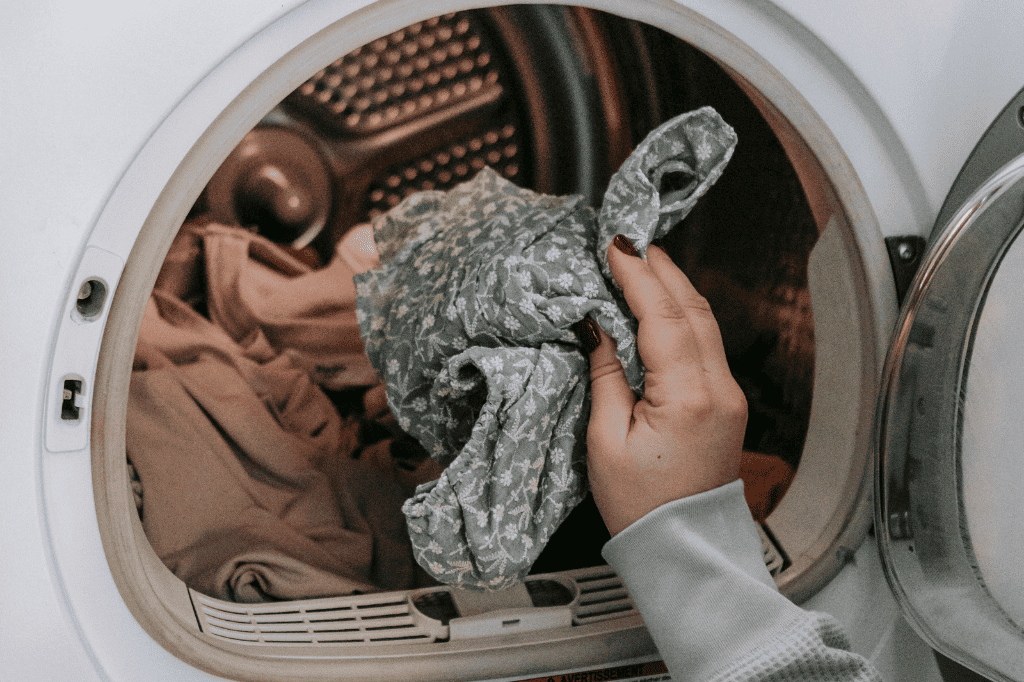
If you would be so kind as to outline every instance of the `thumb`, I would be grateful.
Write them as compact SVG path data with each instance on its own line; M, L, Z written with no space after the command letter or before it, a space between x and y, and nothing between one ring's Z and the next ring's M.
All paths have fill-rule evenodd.
M599 345L590 353L590 364L592 403L590 422L588 433L591 446L616 447L624 444L631 424L633 408L636 402L634 395L627 382L623 368L616 354L616 345L614 340L592 320L588 318L584 323L596 332L600 340Z

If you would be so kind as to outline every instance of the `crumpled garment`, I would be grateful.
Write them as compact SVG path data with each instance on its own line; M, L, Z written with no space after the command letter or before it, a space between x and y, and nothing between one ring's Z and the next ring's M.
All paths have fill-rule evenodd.
M318 385L331 389L374 384L378 379L364 352L354 311L353 251L341 249L326 267L316 270L295 258L281 246L241 228L210 223L187 224L178 233L154 287L186 302L204 304L210 319L236 342L247 346L257 342L257 335L279 353L287 355L297 367L306 370Z
M613 337L630 386L641 394L644 374L635 345L636 322L610 277L605 252L615 234L626 234L642 254L651 240L666 234L721 175L737 141L733 130L709 107L666 122L647 137L612 178L599 215L578 196L545 196L517 187L489 169L448 192L425 192L413 195L372 223L381 267L356 276L357 312L367 355L386 383L389 404L402 428L417 438L445 469L437 480L420 486L403 507L417 562L439 581L466 587L498 590L522 579L555 529L586 493L585 434L589 410L588 362L571 327L588 315Z
M144 529L155 552L184 583L212 597L243 602L304 598L416 587L425 579L414 562L400 506L418 483L436 476L437 468L418 478L383 457L351 459L358 442L356 418L343 419L321 387L377 382L362 352L356 321L351 269L341 261L315 272L267 240L239 228L187 225L179 234L143 315L130 387L126 440L127 452L138 479L136 487ZM185 299L196 305L206 302L212 320L200 314Z

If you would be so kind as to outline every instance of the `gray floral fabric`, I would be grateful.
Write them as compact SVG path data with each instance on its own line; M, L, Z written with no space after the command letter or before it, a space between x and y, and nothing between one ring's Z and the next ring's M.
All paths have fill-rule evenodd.
M417 562L439 581L464 587L502 589L522 579L556 528L586 493L585 435L589 411L588 364L571 326L589 315L617 341L617 351L632 389L642 393L643 371L635 346L636 321L612 282L604 253L616 233L626 234L643 254L650 241L666 234L720 176L736 145L735 133L713 110L707 107L672 119L648 135L612 179L599 215L580 198L542 195L517 187L489 169L448 192L424 192L413 195L374 221L374 237L382 265L356 277L357 315L368 356L387 386L388 402L402 429L413 435L445 469L437 480L420 486L403 507Z

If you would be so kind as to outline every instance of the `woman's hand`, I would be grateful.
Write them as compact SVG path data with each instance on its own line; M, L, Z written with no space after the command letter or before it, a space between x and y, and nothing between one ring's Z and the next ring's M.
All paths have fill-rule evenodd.
M592 492L601 515L613 536L664 503L722 486L737 479L747 414L745 398L727 365L719 329L708 304L660 247L650 246L644 263L626 237L618 236L607 256L614 279L621 285L629 307L639 321L638 349L647 371L644 397L637 401L627 383L612 339L591 321L587 323L601 340L590 356L593 403L588 432L588 466Z

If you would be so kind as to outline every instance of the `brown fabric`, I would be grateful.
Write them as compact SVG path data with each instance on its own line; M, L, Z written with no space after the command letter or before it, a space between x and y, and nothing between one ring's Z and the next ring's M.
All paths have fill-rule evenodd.
M414 475L378 458L351 459L357 444L357 419L343 420L318 384L340 387L376 382L361 352L350 269L337 258L328 268L314 272L269 242L238 228L189 226L178 237L145 312L138 342L129 400L127 436L128 454L141 482L143 527L158 556L188 585L211 596L243 602L310 597L413 587L424 580L413 560L400 506L424 472ZM199 307L206 302L211 320L202 316L182 298Z
M155 287L190 303L204 300L210 319L228 333L233 340L245 346L251 345L248 335L261 333L273 349L290 357L297 366L306 370L319 385L332 389L377 383L376 375L365 353L354 311L355 291L352 277L354 273L344 257L335 257L326 268L314 270L288 253L285 249L243 229L209 224L185 226L176 238Z
M768 516L781 500L791 483L795 474L794 469L778 456L748 451L744 450L741 456L740 478L744 481L744 493L747 504L755 521L761 522Z

